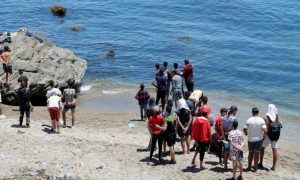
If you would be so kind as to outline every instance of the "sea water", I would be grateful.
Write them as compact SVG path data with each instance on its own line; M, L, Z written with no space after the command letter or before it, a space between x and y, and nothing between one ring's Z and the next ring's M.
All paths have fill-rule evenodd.
M26 27L30 30L40 32L49 38L60 47L67 48L88 62L88 67L83 84L83 91L96 96L127 93L132 93L137 90L139 83L145 83L148 88L154 78L154 64L168 61L170 69L173 63L179 63L179 68L183 69L183 59L188 58L194 67L195 79L195 87L209 94L210 102L216 105L216 115L221 104L227 107L234 103L245 105L245 118L250 115L251 106L259 106L263 115L268 103L275 103L279 108L282 120L288 120L291 125L285 128L289 136L300 140L300 136L295 126L300 120L300 72L300 2L296 0L285 1L283 0L265 1L246 0L228 1L221 0L199 1L159 0L155 1L143 0L121 0L109 1L87 0L76 1L54 0L29 0L23 1L1 0L0 31L14 32L21 27ZM67 16L63 17L57 17L52 15L49 10L54 4L61 4L68 8ZM82 27L82 32L71 32L70 27L76 25ZM106 58L106 52L113 49L115 53L115 58ZM97 104L95 98L93 103Z

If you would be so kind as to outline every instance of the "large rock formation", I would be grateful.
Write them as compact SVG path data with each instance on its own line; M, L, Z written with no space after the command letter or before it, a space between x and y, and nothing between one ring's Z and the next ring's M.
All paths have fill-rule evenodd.
M28 77L31 85L32 93L32 101L36 104L45 104L45 94L47 90L49 80L54 80L60 89L66 88L68 79L75 79L75 85L76 87L80 86L82 78L83 78L87 65L86 61L77 57L70 51L66 49L60 48L55 45L49 40L40 34L34 34L43 40L41 44L35 37L30 37L23 32L18 32L17 36L12 39L12 43L7 44L11 50L11 57L13 68L13 73L10 88L6 89L2 93L3 102L9 104L18 104L18 98L17 96L18 92L19 84L17 80L19 76L18 69L24 69L24 75ZM3 82L5 81L5 74L2 68L0 68L0 72Z

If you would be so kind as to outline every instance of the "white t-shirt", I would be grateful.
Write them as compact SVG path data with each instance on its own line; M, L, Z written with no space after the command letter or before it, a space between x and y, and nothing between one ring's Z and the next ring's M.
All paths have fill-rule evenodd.
M61 91L57 88L52 88L48 90L46 95L49 99L49 97L54 95L61 96L62 95Z
M247 129L248 129L248 141L253 142L259 141L263 139L263 129L266 128L266 125L264 120L260 117L255 116L257 117L252 117L247 120L245 125L244 128Z
M172 79L172 83L173 89L178 88L176 89L181 89L182 87L182 77L178 75L174 75Z
M59 102L61 101L61 97L54 95L53 95L49 97L48 102L48 108L59 108Z

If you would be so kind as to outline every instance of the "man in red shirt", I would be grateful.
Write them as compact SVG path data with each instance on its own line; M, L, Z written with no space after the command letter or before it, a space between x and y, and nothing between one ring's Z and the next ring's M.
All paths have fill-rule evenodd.
M186 85L188 91L193 92L194 85L193 70L193 66L189 64L189 60L187 59L184 60L185 66L181 75L182 76L184 77Z
M208 113L206 109L201 109L201 117L197 117L194 122L192 130L192 136L193 138L196 142L197 146L194 157L193 156L192 164L195 164L195 160L198 153L200 153L200 169L205 169L205 166L204 168L203 163L205 152L208 148L209 144L213 143L212 142L211 131L211 127L209 122L207 119L207 115Z
M159 126L166 126L165 122L164 121L164 117L160 115L159 114L159 108L160 107L156 106L154 107L153 108L153 113L154 113L150 118L148 122L148 126L151 134L152 136L152 141L150 153L150 160L152 160L152 158L156 143L158 140L159 157L159 161L162 161L162 140L161 131L159 128Z
M223 117L227 115L228 109L224 108L221 108L220 113L221 116L218 117L215 122L215 131L217 135L218 141L217 146L218 144L217 154L218 152L219 159L219 163L222 164L222 159L223 143L224 137L222 131L222 127Z

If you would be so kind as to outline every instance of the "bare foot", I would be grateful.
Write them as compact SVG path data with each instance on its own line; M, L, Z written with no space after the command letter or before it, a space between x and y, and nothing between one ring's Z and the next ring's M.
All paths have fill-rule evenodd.
M191 164L194 165L195 165L195 160L192 160Z

